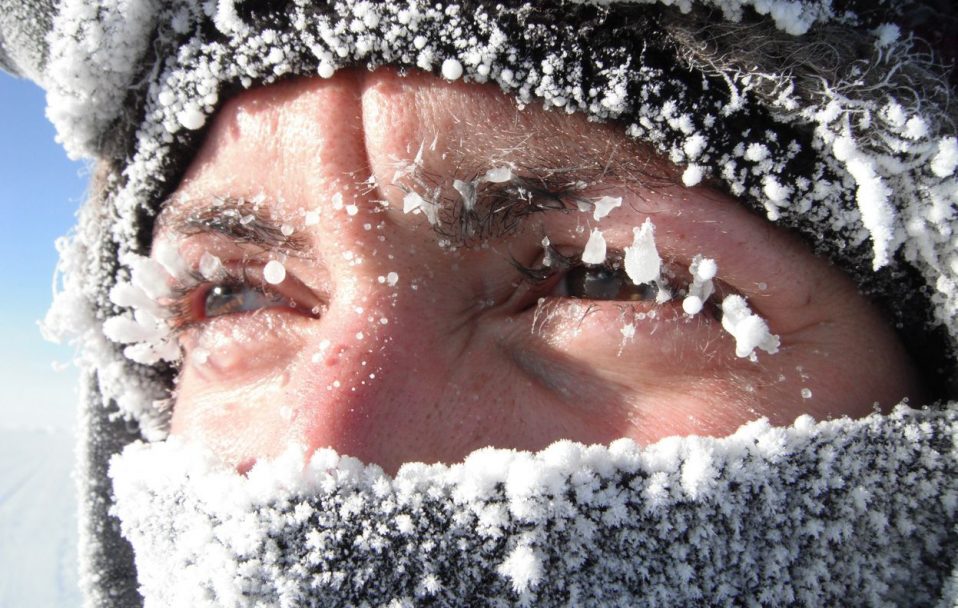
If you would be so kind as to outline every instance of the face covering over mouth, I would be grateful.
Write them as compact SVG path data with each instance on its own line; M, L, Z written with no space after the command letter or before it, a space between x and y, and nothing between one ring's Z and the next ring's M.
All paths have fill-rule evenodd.
M0 65L39 81L48 91L50 115L68 152L99 162L93 193L71 238L61 243L63 287L45 324L49 331L78 342L84 378L80 436L81 570L89 606L506 605L821 605L956 606L956 476L955 347L958 330L958 257L955 253L958 152L950 77L912 33L948 58L948 17L930 4L747 2L618 3L232 2L120 2L17 3L0 26ZM736 199L760 227L736 238L743 251L767 239L769 222L786 228L851 278L854 296L870 299L919 372L923 402L859 419L752 421L725 438L667 438L640 446L625 439L588 447L564 440L535 452L460 449L452 464L407 464L394 476L318 445L272 452L241 474L221 456L169 434L171 411L190 386L180 342L166 340L169 329L150 294L167 283L140 282L142 259L179 273L156 237L164 213L211 133L232 134L216 122L247 88L274 97L295 77L312 78L331 91L353 70L385 66L401 75L420 70L438 79L496 86L523 106L543 104L551 117L574 112L612 125L670 162L680 188L711 187ZM786 260L779 272L748 281L756 291L712 317L729 357L759 371L795 350L787 331L759 317L766 287L796 279ZM546 259L564 262L582 277L616 248L625 267L644 236L640 217L621 236L584 224L573 255L551 234L536 236ZM459 175L451 196L473 206L480 187L530 181L520 167L485 163L482 186ZM674 306L678 326L734 268L719 258L717 274L692 272L689 258L686 303ZM569 209L596 223L635 211L626 194L611 192ZM271 291L229 300L247 286L233 283L202 300L201 320L212 310L278 303ZM274 259L241 266L244 280L257 271L270 286L296 275L295 255L278 276ZM231 171L236 181L259 174L293 183L304 173L264 163ZM867 350L827 360L853 375L887 353ZM427 190L416 184L400 200L434 224ZM545 378L552 370L527 349L510 360ZM428 155L432 132L408 137L408 156ZM214 213L199 219L244 238L245 215L230 226ZM440 348L424 341L406 360L434 359ZM658 214L659 254L669 247L668 219ZM379 244L337 256L354 267ZM407 285L407 274L382 273L382 285ZM582 394L575 376L548 386ZM337 210L344 217L365 213L347 198ZM304 208L304 226L332 221ZM654 338L680 362L687 362L660 333ZM870 411L872 399L857 399L853 411ZM825 391L802 389L802 399L820 399ZM282 223L264 236L290 237ZM568 280L561 295L586 288Z
M738 605L953 606L958 582L948 568L958 545L958 462L955 457L958 413L917 411L902 407L890 416L816 423L806 416L784 429L757 420L726 438L673 438L643 449L627 439L604 446L559 442L538 453L484 449L453 466L406 464L393 479L377 468L323 449L305 459L301 449L256 465L244 477L208 453L177 440L130 446L110 465L117 501L114 511L133 546L145 606L533 605L537 606Z

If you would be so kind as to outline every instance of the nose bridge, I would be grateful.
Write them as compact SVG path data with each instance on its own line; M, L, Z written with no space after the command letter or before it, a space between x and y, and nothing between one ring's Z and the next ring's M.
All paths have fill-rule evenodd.
M415 453L420 446L409 445L443 432L437 413L450 373L447 344L430 313L429 298L401 283L404 277L369 276L361 273L351 279L353 284L336 292L321 323L321 334L303 354L299 364L307 368L299 377L303 379L296 393L302 401L300 408L307 415L303 428L309 448L332 446L342 453L387 466L404 458L397 455Z

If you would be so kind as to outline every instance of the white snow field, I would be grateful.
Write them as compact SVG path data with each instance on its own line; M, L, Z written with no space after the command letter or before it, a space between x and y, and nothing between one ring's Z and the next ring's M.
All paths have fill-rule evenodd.
M0 427L0 573L0 608L17 608L69 607L81 605L76 574L76 514L73 482L70 474L73 461L74 439L72 431Z

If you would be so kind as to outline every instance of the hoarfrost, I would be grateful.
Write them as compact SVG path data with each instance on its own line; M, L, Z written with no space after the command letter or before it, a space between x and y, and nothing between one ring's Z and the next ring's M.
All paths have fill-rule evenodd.
M442 77L451 81L459 79L463 74L463 66L459 61L453 58L450 58L443 61L441 68Z
M133 443L109 463L119 522L137 557L140 589L150 606L294 606L319 597L325 604L352 604L358 596L371 605L389 605L414 595L423 583L433 587L438 605L654 605L745 604L754 594L738 584L747 579L763 591L763 604L786 605L803 596L825 605L841 605L853 578L856 592L886 598L891 584L902 596L928 604L951 569L932 570L927 563L949 559L956 521L957 470L948 453L958 426L958 412L954 406L919 411L900 406L890 415L819 422L803 415L792 426L772 427L765 418L748 423L727 437L673 437L642 448L626 438L606 446L560 441L536 453L485 448L471 453L458 465L407 463L391 478L379 468L322 448L310 455L296 446L274 459L261 459L243 476L205 451L176 438L155 444ZM636 572L646 573L642 586L630 584ZM940 496L946 508L928 508ZM823 559L833 576L821 577ZM874 522L886 533L875 535Z
M778 352L780 341L777 335L771 334L765 320L751 312L744 298L739 295L733 294L725 297L721 304L722 314L722 327L736 339L736 355L741 358L747 357L754 360L756 347L770 354Z
M624 264L626 272L633 284L637 285L646 284L658 281L660 277L661 261L654 240L654 225L648 217L641 226L633 228L633 243L624 249Z
M704 170L702 166L695 164L689 164L682 174L682 182L687 187L692 187L700 183L704 176Z
M191 105L177 113L177 118L180 124L185 128L191 130L198 130L205 124L206 116L200 108L194 105Z
M263 267L263 277L269 284L277 285L283 282L286 277L286 270L284 265L280 262L276 260L271 260Z
M958 138L952 136L943 138L939 141L937 152L931 163L931 170L936 176L944 178L951 176L955 171L958 166Z
M498 568L499 573L510 580L514 591L519 594L523 594L537 586L543 574L543 570L541 560L533 548L521 543L510 553L508 557Z
M605 260L607 247L606 242L600 230L596 228L597 229L593 229L581 255L581 262L588 264L602 264Z
M614 197L604 196L593 202L594 207L593 216L594 220L598 221L608 215L612 210L621 206L622 202L622 197Z

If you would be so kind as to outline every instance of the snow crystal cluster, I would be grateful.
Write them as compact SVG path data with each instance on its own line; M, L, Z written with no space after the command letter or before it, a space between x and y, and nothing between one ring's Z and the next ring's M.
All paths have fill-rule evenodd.
M725 297L721 304L723 328L736 339L736 356L743 358L748 357L754 361L756 357L754 352L756 348L763 350L771 355L778 352L780 341L778 336L771 333L765 320L751 312L744 298L738 295L733 294Z
M103 325L104 335L114 342L127 345L123 351L125 356L135 362L148 365L161 361L178 362L182 354L167 322L167 311L160 302L170 295L169 284L171 276L181 276L182 269L166 266L156 260L134 254L127 254L125 262L131 269L130 282L122 281L115 284L110 293L110 299L116 305L130 311L106 319Z
M307 458L296 448L274 461L259 461L245 477L234 472L203 450L174 441L131 445L110 465L117 498L115 513L136 552L140 588L148 606L233 606L437 605L744 605L756 600L765 605L844 605L850 588L860 600L876 605L930 605L942 590L948 572L926 565L951 558L958 543L958 411L918 412L903 407L891 416L815 423L806 415L787 428L770 427L764 420L749 423L727 438L671 438L641 449L628 439L590 447L562 440L538 453L483 448L456 465L406 464L393 479L379 469L322 449Z

